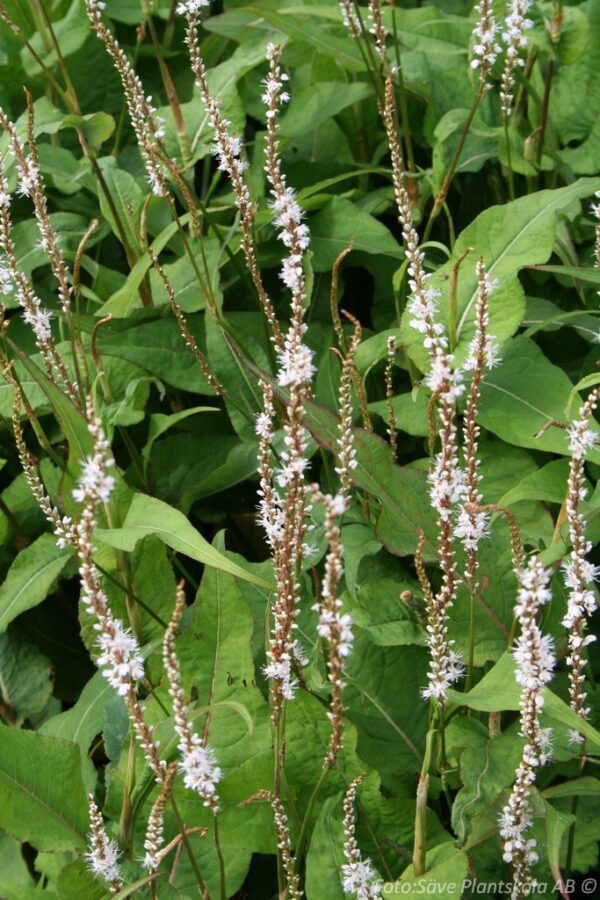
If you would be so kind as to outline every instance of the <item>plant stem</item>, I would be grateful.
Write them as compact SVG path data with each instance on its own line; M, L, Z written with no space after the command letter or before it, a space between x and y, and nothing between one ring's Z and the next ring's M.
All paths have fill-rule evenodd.
M508 117L504 115L503 120L507 157L507 173L509 196L510 201L514 201L514 186L512 166L511 156L510 137L509 132Z
M304 814L300 831L298 837L295 850L296 870L298 871L308 831L309 824L315 805L317 799L330 767L325 763L311 795Z
M185 825L182 819L175 800L171 793L170 801L172 809L176 818L181 835L183 844L185 848L199 888L205 900L210 900L210 895L201 874L194 854L190 846Z
M427 734L425 750L417 789L415 819L413 854L412 858L413 864L413 873L416 878L423 875L426 870L427 817L427 804L429 780L429 770L431 765L433 742L437 733L438 712L436 708L433 714L430 728Z
M483 96L483 92L480 88L474 96L473 101L448 169L441 187L437 195L428 221L422 239L422 243L428 240L433 225L441 210L446 198L461 154L469 131L479 104Z
M537 165L540 166L542 161L545 137L548 119L549 102L554 70L554 60L550 58L546 73L543 99L542 103L537 152Z
M461 265L464 260L473 249L472 247L468 247L455 262L452 267L449 288L448 317L448 334L449 350L452 352L456 346L457 340L457 294L459 271Z
M225 868L223 855L220 841L218 823L218 815L213 816L214 828L214 842L218 860L220 881L220 894L221 900L227 900L225 876Z
M396 60L396 76L398 88L400 112L400 119L402 134L406 147L407 170L412 173L416 171L412 138L410 130L406 92L402 69L400 56L396 17L396 5L395 0L390 0L390 5L392 8L392 26L394 41L394 48Z

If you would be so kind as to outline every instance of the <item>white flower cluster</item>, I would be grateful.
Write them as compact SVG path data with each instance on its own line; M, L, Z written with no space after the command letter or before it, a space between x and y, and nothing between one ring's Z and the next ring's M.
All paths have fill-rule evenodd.
M363 31L361 20L353 4L352 0L340 0L339 4L343 23L350 33L352 37L356 38L360 37Z
M315 603L311 608L319 613L319 621L317 627L317 634L330 642L335 635L337 643L337 649L341 658L346 658L351 654L354 637L352 630L353 621L351 615L340 613L343 603L339 598L333 598L332 602L337 609L334 613L323 604ZM323 600L330 599L324 595Z
M302 342L302 338L307 329L306 323L301 323L294 330L290 329L286 335L283 348L277 353L279 365L277 377L278 382L282 387L297 386L310 383L316 372L313 362L313 351Z
M457 453L455 452L456 436L456 429L454 421L450 419L449 407L445 404L441 409L442 426L446 432L448 447L441 450L435 457L432 468L428 475L429 493L431 504L438 514L440 522L450 522L453 516L454 508L463 496L465 488L464 474L460 467Z
M589 450L593 448L596 443L600 443L600 433L593 431L589 426L589 420L579 419L567 429L569 440L569 448L572 458L579 460L583 460Z
M215 797L217 783L222 779L222 772L218 765L214 751L210 746L204 747L198 735L194 732L191 737L192 746L180 744L179 748L182 755L180 770L184 776L184 786L194 791L204 798L205 805L209 805L211 798Z
M479 357L484 368L491 369L500 363L500 349L494 336L488 333L489 322L488 299L498 285L498 279L492 280L481 265L481 271L483 283L480 287L480 295L484 291L485 302L478 304L476 332L469 345L467 357L463 365L465 371L475 371L480 364Z
M40 299L30 290L25 289L24 279L17 274L15 270L11 271L6 254L0 258L0 294L10 294L16 290L17 298L23 311L23 319L31 326L38 344L45 345L51 338L51 312L42 308ZM0 209L4 223L0 235L0 248L5 254L11 253L14 261L14 249L8 233L10 228L10 221L9 217L11 200L8 184L3 172L0 172ZM28 190L32 187L29 179L20 186Z
M513 897L520 897L522 888L527 881L530 866L538 859L535 840L525 837L533 819L530 801L531 788L535 781L537 770L551 759L551 729L542 728L539 723L539 716L543 707L543 688L551 680L555 662L552 638L542 635L537 620L540 608L551 600L551 592L548 587L551 575L534 555L528 562L527 566L516 570L519 585L515 610L522 631L512 652L516 663L516 680L523 688L520 705L521 713L521 733L526 739L522 759L519 765L511 795L499 818L504 860L514 866Z
M293 673L293 666L294 662L301 667L305 667L309 662L299 641L295 639L289 643L288 649L283 651L276 659L271 650L269 654L271 661L263 667L263 672L266 678L274 680L281 684L283 697L289 700L293 699L298 686L298 682ZM293 623L292 628L297 627Z
M440 323L433 322L437 309L437 298L441 295L437 289L425 287L420 288L414 277L417 263L412 259L409 265L409 284L412 293L408 308L414 318L410 320L410 326L424 335L423 346L430 352L440 348L444 350L447 346L447 340L444 334L444 326ZM413 256L418 257L421 267L424 260L424 253L415 248ZM431 274L421 271L421 279L425 284L431 278Z
M431 368L423 380L433 393L439 394L440 398L452 405L464 392L465 388L462 370L452 368L453 356L438 346L434 350L431 363Z
M80 572L82 584L82 600L89 614L97 618L93 628L98 632L98 645L100 652L97 663L107 681L123 698L128 695L136 682L143 677L144 668L139 646L135 636L110 611L107 598L98 583L98 575L92 560L94 549L91 543L91 536L96 524L95 513L98 503L108 501L116 480L106 472L114 461L109 455L110 445L106 438L101 422L94 414L90 403L88 410L88 429L94 444L94 454L87 458L78 481L78 487L72 491L74 499L85 507L75 534L80 562Z
M487 513L483 511L467 511L464 506L460 508L456 521L454 532L456 537L460 539L466 551L474 551L478 548L480 541L490 535L489 524L489 517Z
M78 487L72 491L74 499L78 502L84 502L88 499L98 500L106 503L109 499L115 484L115 480L113 476L108 475L106 469L114 463L113 459L109 457L105 458L105 453L109 445L105 447L98 447L93 456L87 457L84 463L82 472L78 480Z
M465 672L465 668L460 653L451 649L455 642L447 637L447 627L445 622L438 624L427 624L426 628L427 636L427 642L430 653L430 660L427 687L421 689L421 694L424 699L434 699L441 702L446 699L448 691L454 683L462 678Z
M357 789L364 776L359 776L350 786L344 798L343 807L344 845L343 849L346 862L341 866L342 888L345 895L353 895L358 900L374 900L382 895L381 879L370 859L363 859L355 834L354 805Z
M114 459L109 455L110 445L106 437L100 420L93 414L88 424L88 429L94 441L94 450L93 455L86 458L83 466L83 470L78 479L78 487L71 492L76 502L87 503L108 502L115 484L115 478L107 474L107 470L114 465Z
M39 168L32 159L24 155L24 149L22 146L23 154L22 159L17 161L18 192L20 196L25 196L30 197L35 190L39 187L39 177L40 173Z
M600 579L600 566L595 565L581 556L592 551L593 544L587 540L578 551L573 551L570 557L563 565L564 579L569 591L569 599L567 611L562 623L566 629L572 629L579 619L592 615L598 607L595 592L592 585ZM586 646L596 640L595 635L591 635L576 646Z
M84 855L89 870L95 877L100 877L116 888L122 881L118 863L120 852L116 841L109 839L105 830L101 814L93 799L93 795L88 795L88 801L90 817L90 831L88 835L88 850Z
M141 80L132 67L125 53L116 40L102 23L102 13L106 4L93 0L85 0L86 10L94 31L107 49L120 76L131 122L153 194L163 197L168 195L167 180L168 169L161 157L159 143L165 137L165 122L158 114L152 102L152 97L145 94Z
M104 676L114 689L122 696L126 696L134 682L141 680L144 676L144 667L137 640L129 629L125 628L120 620L107 615L104 621L94 627L100 631L97 643L101 651L96 663L103 671ZM86 595L84 590L83 599L86 603Z
M358 900L372 900L372 898L381 896L382 888L381 883L377 883L378 875L370 859L355 862L343 864L341 868L342 876L342 889L346 895L353 895Z
M32 295L30 304L23 309L23 318L26 323L30 325L38 343L43 344L48 342L51 337L51 322L52 316L51 312L42 308L40 299L36 295Z
M533 22L525 16L531 7L531 0L509 0L507 7L507 15L505 21L505 30L502 35L503 40L507 47L507 56L517 57L519 50L524 49L527 45L527 39L525 32L533 27ZM523 60L519 60L519 65L524 65Z
M491 0L481 0L476 4L475 9L479 14L479 18L473 32L474 42L472 50L474 57L471 62L471 68L480 70L480 84L488 91L491 87L488 78L491 69L501 51L501 46L497 43L496 36L499 30L493 12L493 5Z
M505 116L510 116L512 108L515 66L524 67L524 61L519 52L526 47L528 42L525 32L532 27L533 23L526 15L531 5L531 0L509 0L507 7L507 14L505 22L505 30L502 35L503 40L506 46L506 56L501 85L500 96L502 110Z
M185 0L179 4L176 9L176 12L181 15L189 15L196 16L200 14L201 10L210 6L210 0Z
M588 718L590 710L586 705L587 694L583 688L585 680L584 671L585 663L582 653L583 649L596 640L596 635L584 635L588 617L594 613L598 606L594 584L600 577L600 567L591 563L587 558L592 549L592 544L586 537L587 523L581 511L581 505L588 493L584 483L584 469L586 454L598 441L598 433L590 429L590 422L600 396L600 389L595 389L583 405L577 419L568 430L571 455L566 502L567 519L569 528L569 537L572 549L563 565L564 578L568 593L567 610L562 623L568 632L568 654L566 660L569 670L571 708L584 719ZM584 738L576 730L569 730L571 742L582 743Z

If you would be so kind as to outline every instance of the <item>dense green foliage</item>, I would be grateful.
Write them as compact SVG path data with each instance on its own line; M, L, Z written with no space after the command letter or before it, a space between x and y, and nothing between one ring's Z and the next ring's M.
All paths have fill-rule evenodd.
M164 143L198 209L202 232L197 234L180 186L170 179L172 203L151 193L116 69L91 27L83 0L4 0L16 30L0 21L0 105L26 141L27 109L23 86L30 92L50 218L71 271L80 269L71 322L66 323L29 199L12 193L13 238L18 265L53 316L53 337L70 373L74 371L73 346L81 346L75 376L82 396L91 393L115 457L116 487L97 530L95 561L113 612L131 623L143 646L146 673L139 694L166 760L176 759L176 740L160 646L182 578L188 602L176 646L185 690L199 734L205 727L221 768L219 833L224 879L213 837L212 813L177 779L175 809L188 828L208 827L167 856L153 890L161 898L199 896L192 856L212 897L277 897L277 842L271 805L255 795L274 789L274 740L265 667L274 572L256 515L258 440L254 424L263 402L257 376L276 372L273 346L240 246L239 216L230 184L212 156L213 133L190 68L182 18L168 0L107 0L103 20L119 39L165 123ZM415 797L433 711L421 695L428 669L423 599L413 560L420 530L425 532L424 562L434 587L439 583L436 519L427 494L430 390L421 383L429 358L406 313L409 280L392 184L388 141L377 110L382 84L369 42L349 37L336 2L274 0L253 4L216 2L202 23L201 46L211 90L247 149L249 187L259 206L254 228L260 271L283 328L289 319L289 295L277 275L282 259L264 176L266 44L279 42L292 100L280 118L280 150L287 183L296 189L312 237L304 262L309 295L306 338L318 370L306 411L311 481L336 493L334 462L341 366L332 308L347 310L362 323L362 342L355 358L373 430L354 396L357 460L349 509L340 528L344 555L343 607L353 618L354 647L345 664L345 743L314 797L329 739L327 659L313 607L327 546L319 504L311 513L317 550L303 565L298 633L308 659L296 697L285 705L285 755L280 788L294 847L301 829L300 879L308 900L342 900L343 794L359 774L357 841L386 883L412 880ZM543 723L553 728L554 759L537 776L532 833L540 858L531 871L552 893L561 875L577 878L598 868L599 781L566 730L584 731L588 757L600 757L599 651L587 647L589 720L583 724L569 707L565 628L566 590L559 564L570 548L564 507L570 456L564 426L597 382L600 335L593 195L600 187L600 1L534 4L526 67L518 70L516 108L505 132L496 87L477 105L442 212L426 226L474 101L479 75L468 65L476 16L469 1L441 0L384 7L390 64L402 67L401 135L415 162L408 174L415 226L427 234L426 263L441 294L439 317L451 329L457 364L463 364L474 332L478 257L497 284L490 301L490 331L501 345L501 363L485 375L478 418L483 499L513 513L525 548L553 569L553 602L542 611L541 628L555 638L558 666L544 706ZM71 548L59 549L28 485L13 443L13 385L1 381L0 544L0 896L9 900L42 896L76 900L107 897L106 885L85 868L89 793L94 793L111 837L120 843L125 884L140 880L146 822L158 789L133 735L125 703L95 669L95 631L80 602L77 558ZM506 519L496 513L480 550L481 592L473 606L463 583L451 612L448 633L466 662L474 639L470 690L455 684L445 708L443 749L435 738L429 771L426 878L441 885L469 878L488 883L511 880L498 838L498 815L507 800L523 748L518 719L520 689L509 652L516 588ZM16 299L7 293L4 347L29 408L21 423L46 490L63 514L80 514L71 493L92 443L82 410L49 379ZM227 396L218 396L182 336L152 254L157 253L190 329ZM588 453L587 537L600 538L599 448ZM384 374L389 336L397 338L391 405L386 399ZM11 192L18 182L6 132L0 144ZM165 841L181 830L173 806L166 806ZM392 408L399 437L395 461L386 438ZM330 298L334 261L351 245L339 269L337 296ZM450 285L457 272L455 320L448 323ZM278 413L286 403L286 389L275 387ZM134 895L152 896L144 883Z

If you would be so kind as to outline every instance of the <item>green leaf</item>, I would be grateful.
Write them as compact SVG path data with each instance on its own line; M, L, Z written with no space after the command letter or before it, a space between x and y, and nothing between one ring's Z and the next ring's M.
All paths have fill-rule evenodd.
M557 216L562 215L572 218L580 209L580 200L591 195L600 188L600 179L580 179L571 185L552 191L540 191L507 204L486 209L460 234L454 245L451 260L435 272L431 284L446 294L453 265L468 248L474 248L474 252L464 260L460 268L457 293L457 334L459 341L456 353L457 361L462 363L474 333L474 315L477 297L476 263L479 256L483 258L489 277L499 283L490 298L490 332L502 343L513 334L522 320L525 309L524 293L516 275L522 267L546 263L553 250ZM428 358L419 335L409 324L411 316L407 311L402 320L404 344L421 368L428 368ZM440 304L440 319L445 320L447 303Z
M568 460L561 459L553 461L525 476L519 483L500 498L498 502L501 506L508 507L522 501L529 500L538 500L548 503L563 503L569 468Z
M343 853L344 835L341 810L342 794L325 799L312 833L307 856L305 887L307 900L322 900L323 896L330 900L344 900L345 895L342 887L340 870L346 860Z
M298 9L294 11L282 7L279 12L267 6L254 5L246 8L277 28L294 40L305 43L323 55L333 57L349 71L359 71L365 68L359 51L354 42L330 33L321 26L306 22L297 15ZM310 10L306 10L306 15L310 16Z
M68 550L61 550L56 545L56 540L53 535L44 534L19 553L12 564L3 583L0 587L0 633L4 632L11 621L24 611L37 605L43 601L51 590L54 583L64 569L72 555Z
M12 719L13 725L20 725L28 718L41 713L48 703L53 691L52 668L50 661L40 653L36 645L29 641L22 630L15 626L10 626L8 631L0 635L0 695L5 708L7 719Z
M521 690L515 679L515 665L510 653L506 652L494 666L470 692L464 693L451 689L448 698L453 702L476 710L489 712L507 710L519 710ZM590 723L579 716L562 700L547 687L544 691L544 714L550 720L563 726L565 730L575 730L584 735L589 742L600 748L600 734Z
M408 883L413 885L411 892L416 896L418 892L427 896L438 897L446 896L450 885L456 886L452 889L460 896L460 890L469 868L469 860L467 854L452 843L447 843L439 845L426 853L425 874L415 877L412 865L408 867L401 877L399 883L403 884ZM389 886L384 885L383 890L384 894L392 892L385 889ZM397 893L411 895L403 890Z
M573 386L564 371L551 363L536 344L524 337L518 337L507 346L503 361L484 378L481 389L481 403L478 418L479 424L509 443L533 449L569 456L568 439L564 429L551 426L537 438L538 432L552 420L564 423L565 411ZM600 451L590 450L589 460L600 461Z
M116 697L115 691L98 671L85 686L78 700L72 708L46 721L39 730L40 734L62 739L78 745L86 755L94 738L101 733L105 718L107 705Z
M369 83L356 82L346 84L342 82L317 82L294 94L288 110L281 120L280 127L280 132L283 137L291 138L298 135L302 135L312 131L348 106L359 102L372 95L373 91L372 87Z
M554 786L546 788L541 792L545 799L553 799L565 797L580 796L600 796L600 780L590 776L585 776L558 784Z
M422 748L427 728L427 710L419 690L426 685L427 658L426 649L414 646L384 647L376 645L364 632L357 630L352 654L346 663L344 701L349 719L356 726L358 733L357 749L360 757L380 772L384 786L397 788L399 783L411 782L413 773L418 771L421 763Z
M311 247L314 252L312 262L315 272L329 271L339 254L353 242L354 249L372 255L385 255L399 260L404 258L404 252L391 233L381 222L346 199L335 196L320 212L311 218Z
M8 900L13 900L15 892L23 891L23 896L29 896L24 894L26 890L30 891L34 889L34 882L22 852L22 846L10 836L3 833L0 837L0 893Z
M76 745L28 731L2 727L0 731L0 783L3 799L0 805L0 827L18 839L30 843L38 850L59 852L72 849L80 851L85 848L88 825L88 808L81 775L81 763L79 749Z
M556 810L551 804L544 801L546 840L546 850L551 873L556 883L564 883L561 875L560 866L561 846L571 826L576 820L575 815L562 813Z
M207 395L214 395L214 390L208 383L194 355L186 346L173 316L139 324L130 320L121 320L109 323L99 332L98 345L103 355L116 357L133 363L165 383L179 389ZM199 314L187 316L188 327L201 346L204 342L204 316Z
M104 162L102 166L102 173L112 200L116 214L123 229L128 249L137 255L141 254L140 231L140 220L145 194L136 179L128 172L118 167L113 159L109 158L110 164ZM100 208L103 216L110 225L117 239L121 240L121 231L113 213L112 207L109 206L103 191L99 191Z
M41 388L46 396L61 426L63 433L69 444L71 465L77 460L82 460L93 453L93 442L88 430L86 420L82 412L78 409L70 398L56 385L24 354L10 342L13 349L25 368L33 379Z
M238 566L208 543L181 512L156 498L141 494L136 494L127 514L122 528L112 529L97 529L96 534L97 538L109 546L131 552L142 538L150 534L154 534L175 551L180 552L206 565L211 566L264 587L269 587L268 583Z
M400 598L401 591L413 588L415 585L387 579L369 581L358 589L354 602L346 598L344 602L356 625L368 634L372 642L379 646L398 646L408 644L425 644L425 634L422 627Z
M160 413L150 415L147 440L141 455L146 459L149 459L154 442L168 430L182 421L192 416L202 412L218 412L218 407L205 407L203 406L186 409L172 415L167 415Z
M522 739L513 731L502 733L490 740L487 730L483 724L471 718L456 717L450 722L446 731L446 745L451 758L455 759L459 766L462 785L455 798L452 809L452 826L461 844L467 839L472 819L494 805L504 790L512 785L517 767L522 755Z
M600 285L600 270L596 268L589 268L576 266L562 265L532 265L527 267L534 271L539 271L554 274L560 277L564 276L569 277L577 281Z
M98 150L103 142L111 136L115 128L115 121L112 116L104 112L99 112L83 116L71 114L64 117L61 128L67 128L71 127L79 129L85 136L92 147Z

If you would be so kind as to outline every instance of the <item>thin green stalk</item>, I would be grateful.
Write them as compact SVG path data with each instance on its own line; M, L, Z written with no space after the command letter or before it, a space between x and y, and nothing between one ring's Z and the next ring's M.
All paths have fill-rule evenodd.
M428 221L422 239L422 243L428 240L433 225L441 210L447 195L461 154L469 131L478 107L481 100L484 95L484 91L481 88L475 93L474 98L457 145L441 187L437 195Z
M429 780L429 770L431 765L433 750L433 745L437 732L437 709L432 715L431 726L426 737L425 753L423 759L417 790L416 801L413 851L412 860L414 877L421 877L426 870L427 817L427 804Z
M470 597L469 624L469 645L468 653L467 670L464 688L466 694L470 689L473 681L474 667L475 630L475 595L473 590L470 590Z
M184 167L188 166L191 159L191 148L189 136L181 109L178 95L169 70L164 60L160 43L155 27L151 11L148 6L147 0L141 0L156 57L158 62L165 91L171 110Z
M537 152L537 165L540 166L542 161L545 138L548 120L549 103L554 71L554 60L550 59L546 72L544 91L541 113L541 119L539 128L539 132Z
M195 856L190 845L186 830L185 824L182 819L175 800L171 793L170 803L177 821L183 844L186 850L198 886L201 892L202 896L206 900L210 900L210 894L200 872Z
M451 352L455 349L457 342L457 308L458 300L457 296L458 290L458 282L460 266L464 260L473 249L472 247L468 247L461 255L452 266L449 287L448 314L448 335L449 349Z
M282 704L277 722L274 731L274 796L281 801L281 787L282 773L284 762L284 728L285 706L285 699L282 699ZM281 897L285 896L286 881L281 854L278 846L277 855L277 871L279 895Z
M508 118L505 113L503 118L504 132L506 145L507 159L507 174L509 195L509 199L513 201L515 196L514 193L514 186L512 166L511 155L510 136L509 131Z
M300 866L300 862L304 849L304 845L307 837L310 820L317 800L326 777L330 768L326 763L322 769L318 779L312 792L303 818L301 827L296 844L295 852L296 870L297 872Z
M119 845L126 855L130 855L132 846L133 824L133 819L131 802L131 798L136 782L136 743L132 738L129 743L126 775L121 809L118 828L118 841Z
M224 859L220 842L218 824L218 815L213 816L214 830L214 842L218 860L220 881L220 894L221 900L227 900Z
M389 0L392 11L392 28L394 40L394 48L396 60L396 77L398 88L398 92L400 103L400 120L402 133L406 147L406 158L408 171L412 173L416 172L413 147L408 114L408 109L406 91L403 75L400 56L396 17L396 5L395 0Z

